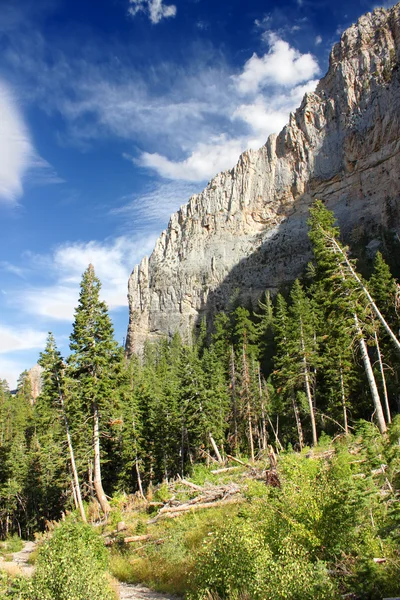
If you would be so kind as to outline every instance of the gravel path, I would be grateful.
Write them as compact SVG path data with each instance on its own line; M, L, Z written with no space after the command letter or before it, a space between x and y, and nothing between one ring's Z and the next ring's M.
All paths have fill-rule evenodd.
M172 599L178 600L176 596L169 596L162 594L160 594L140 585L136 585L121 583L120 586L120 599L123 600L174 600Z
M20 552L13 553L13 561L0 561L0 567L10 572L20 571L19 572L26 576L31 576L34 570L34 567L28 563L29 556L35 548L35 542L25 542L24 547ZM153 591L143 586L130 584L120 583L119 586L120 600L180 600L176 597L163 595Z

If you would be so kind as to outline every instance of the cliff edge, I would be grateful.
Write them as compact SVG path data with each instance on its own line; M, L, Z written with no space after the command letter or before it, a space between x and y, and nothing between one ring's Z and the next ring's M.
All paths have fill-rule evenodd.
M171 217L168 227L160 236L151 255L134 268L128 286L130 317L126 346L128 354L141 350L145 340L179 331L187 338L202 314L224 309L234 293L254 302L267 289L274 291L300 274L310 256L306 223L309 205L318 197L335 212L345 237L349 242L380 240L383 232L399 236L400 223L400 3L389 10L377 9L363 16L344 33L331 52L329 70L314 92L306 94L301 104L279 135L271 135L262 149L245 151L234 168L216 175L201 194L192 196L187 204Z

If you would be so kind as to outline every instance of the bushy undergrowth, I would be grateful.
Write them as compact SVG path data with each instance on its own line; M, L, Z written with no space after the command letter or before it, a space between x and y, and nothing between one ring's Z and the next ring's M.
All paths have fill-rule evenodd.
M112 600L115 596L110 586L106 573L108 558L103 541L93 529L88 525L69 519L56 528L51 538L44 544L39 553L35 573L31 581L27 581L19 594L13 597L25 600Z
M393 482L398 475L399 450L379 435L373 427L367 424L362 427L362 438L336 444L332 456L313 457L291 453L281 456L279 471L282 488L277 490L270 489L265 498L256 498L241 510L234 520L218 529L211 538L205 542L196 559L196 567L191 583L191 600L200 600L212 598L261 600L286 599L316 600L339 598L345 593L353 592L360 598L376 598L398 594L400 570L399 546L396 542L396 523L398 511ZM381 474L375 472L374 468L387 462L387 470ZM384 562L377 563L373 558L385 558ZM395 424L392 431L399 427Z
M278 465L280 488L271 488L263 482L242 478L243 470L235 471L237 481L244 491L247 501L238 505L189 514L178 519L161 521L145 528L145 520L138 520L135 527L163 540L162 544L147 544L142 550L114 548L111 563L113 574L122 581L142 582L161 591L185 594L191 600L323 600L339 598L351 592L356 598L372 599L399 595L400 545L399 531L400 515L398 499L400 484L400 419L396 419L385 439L370 422L361 424L355 435L336 439L334 443L326 437L317 448L299 453L288 451L280 455ZM195 467L192 479L198 484L221 482L233 474L225 474L220 479L203 467ZM155 495L165 497L170 495L165 483Z

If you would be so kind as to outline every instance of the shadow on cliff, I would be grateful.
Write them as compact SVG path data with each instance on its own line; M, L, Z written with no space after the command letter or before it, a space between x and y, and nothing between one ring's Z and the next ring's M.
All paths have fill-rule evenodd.
M214 315L219 312L233 309L239 304L256 310L260 298L268 289L273 296L279 291L285 291L297 277L303 276L307 263L312 259L312 251L308 236L308 227L309 209L315 198L322 199L329 210L333 210L340 228L342 241L349 246L353 257L358 259L358 268L366 277L370 274L376 252L380 250L389 264L395 277L400 277L400 197L394 200L389 198L380 199L380 219L367 208L371 206L370 197L358 198L356 204L349 198L324 198L324 194L318 193L314 194L306 193L293 203L290 214L277 226L260 234L256 241L259 245L255 251L235 265L216 288L207 292L208 284L204 283L205 300L199 311L194 327L198 329L205 315L209 326Z

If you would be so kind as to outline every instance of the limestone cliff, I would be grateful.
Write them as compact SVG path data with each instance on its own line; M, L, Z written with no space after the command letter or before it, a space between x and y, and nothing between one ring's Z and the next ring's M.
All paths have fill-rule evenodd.
M187 336L202 313L223 309L237 289L242 296L255 300L267 289L274 291L282 284L292 280L300 273L310 256L306 223L308 207L315 198L321 198L335 213L349 242L379 239L383 230L398 234L400 223L400 57L400 4L389 10L378 9L361 17L357 23L345 31L331 53L328 73L319 83L315 92L306 94L301 105L278 136L272 135L260 150L243 153L234 169L218 174L199 195L192 196L188 203L172 216L167 230L162 233L151 256L135 267L129 281L130 320L127 339L127 352L140 351L145 339L178 331Z

